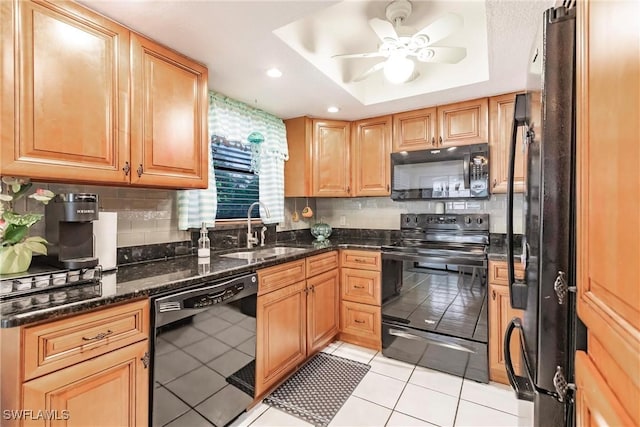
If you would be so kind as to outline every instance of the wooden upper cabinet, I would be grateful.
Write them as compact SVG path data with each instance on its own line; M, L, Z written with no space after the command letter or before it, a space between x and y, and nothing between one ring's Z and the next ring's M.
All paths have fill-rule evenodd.
M578 386L591 383L595 388L583 393L577 408L579 414L591 413L597 415L604 409L597 401L604 392L604 384L611 389L610 396L615 397L613 406L621 405L632 418L632 425L640 425L640 288L640 167L640 139L637 129L640 106L640 29L637 22L640 11L640 1L604 2L586 0L577 3L577 81L576 85L577 139L577 263L578 315L589 330L588 355L595 369L575 367ZM610 363L599 354L594 354L593 336L609 354ZM584 376L596 377L594 370L602 376L602 380L594 381ZM625 419L604 416L604 422L620 420ZM612 363L619 367L620 373L611 368Z
M206 188L208 168L207 101L207 68L133 33L128 29L76 3L33 0L2 2L0 10L2 17L2 135L1 159L2 173L51 181L106 184L128 184L174 188Z
M353 142L352 146L353 170L353 196L388 196L390 192L390 159L392 132L392 119L390 115L381 117L358 121L353 124Z
M507 189L508 173L512 127L516 93L512 93L489 98L489 121L490 125L489 136L491 175L491 193L506 193ZM523 192L526 184L526 166L522 131L518 131L517 136L517 142L515 154L514 187L514 192Z
M488 98L477 99L440 106L437 107L439 136L437 143L440 146L451 146L484 143L488 142Z
M351 195L350 139L350 123L345 121L321 120L313 120L312 157L312 195L316 197L345 197Z
M393 115L393 152L418 150L430 148L437 146L437 111L436 107L428 108L410 111Z
M189 188L206 188L208 175L207 84L207 68L148 39L132 33L131 38L132 63L131 160L131 182L138 185Z
M284 191L285 197L307 197L312 195L312 175L311 171L312 145L312 134L313 124L311 119L307 117L299 117L284 121L286 129L289 160L284 163Z
M129 180L121 170L128 156L129 74L129 30L72 2L21 1L17 2L4 1L2 5L2 52L4 64L2 71L2 174L28 176L35 179L96 182L125 183ZM17 24L14 28L12 15L17 17Z

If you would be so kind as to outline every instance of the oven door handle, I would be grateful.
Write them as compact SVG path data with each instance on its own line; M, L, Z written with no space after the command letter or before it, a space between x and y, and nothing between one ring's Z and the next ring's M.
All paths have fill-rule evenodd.
M465 352L470 353L477 353L474 349L458 344L450 342L445 339L439 339L441 338L419 336L397 329L390 328L389 333L390 335L412 340L425 341L431 344L443 347Z

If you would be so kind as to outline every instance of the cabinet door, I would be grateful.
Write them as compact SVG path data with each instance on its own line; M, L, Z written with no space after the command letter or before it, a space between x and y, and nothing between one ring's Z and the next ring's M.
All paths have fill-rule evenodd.
M488 98L482 98L474 100L445 105L437 107L438 117L439 139L438 144L441 146L450 146L463 145L488 142Z
M308 298L307 313L307 354L311 354L320 349L334 338L338 331L339 321L339 269L324 273L307 280Z
M311 159L312 155L312 120L307 117L299 117L286 120L284 122L286 129L289 160L284 163L284 193L285 197L308 197L312 195Z
M640 111L640 29L636 18L640 15L640 1L603 2L590 0L578 2L576 63L578 72L576 100L577 110L577 219L577 261L578 315L589 330L588 349L589 357L604 379L595 384L591 396L597 399L606 383L633 421L624 425L640 425L640 285L640 220L640 139L637 128ZM592 335L610 355L610 363L593 354ZM613 363L621 368L623 374L614 376ZM577 409L580 414L586 410L579 399ZM576 380L582 383L581 371L576 368Z
M69 417L64 424L69 427L80 426L128 426L132 427L148 425L148 389L149 371L143 361L148 349L148 340L134 344L27 382L23 384L24 408L56 411L57 418ZM26 426L42 426L47 425L43 419L24 422Z
M393 115L393 126L394 130L393 147L393 152L420 150L422 149L433 148L437 146L437 111L435 107L410 111Z
M129 71L129 30L72 2L16 1L2 4L2 53L4 65L2 71L2 173L26 176L36 179L110 183L125 183L130 180L121 169L128 159ZM12 7L18 21L11 19Z
M498 285L489 283L489 358L490 380L508 384L503 348L504 348L504 333L508 324L513 317L522 317L522 311L512 309L510 305L509 290L508 286ZM520 373L520 360L519 331L515 331L511 343L511 356L515 371Z
M351 177L350 166L350 126L349 122L322 120L313 120L313 149L312 154L313 196L320 197L346 197L350 195L350 181Z
M492 193L506 193L507 189L508 167L514 108L516 93L511 93L503 95L489 98L489 105L490 131L489 135ZM517 145L515 153L514 186L514 192L523 192L525 187L526 175L526 167L522 132L518 132L517 137Z
M131 163L131 183L136 185L181 188L206 188L208 173L208 141L207 118L208 109L207 88L207 68L152 41L136 34L131 34L132 62Z
M353 152L353 196L388 196L390 192L390 159L392 132L392 125L391 116L386 116L360 121L354 123Z
M306 306L305 281L297 283L258 297L257 302L256 373L256 398L262 394L290 372L306 358Z

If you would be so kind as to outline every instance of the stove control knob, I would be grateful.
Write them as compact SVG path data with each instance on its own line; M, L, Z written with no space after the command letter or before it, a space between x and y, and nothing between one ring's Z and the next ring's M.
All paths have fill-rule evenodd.
M471 224L472 220L471 217L465 217L464 222L467 224Z
M476 223L480 225L481 224L483 223L483 219L479 217L479 218L476 219Z
M446 222L451 223L456 223L456 219L454 218L450 218L446 220L448 221Z

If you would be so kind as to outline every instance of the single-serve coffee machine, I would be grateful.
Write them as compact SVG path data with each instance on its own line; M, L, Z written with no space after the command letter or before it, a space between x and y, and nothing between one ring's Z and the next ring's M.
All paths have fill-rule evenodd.
M90 268L99 264L94 252L94 238L92 221L98 220L98 198L97 194L79 193L66 193L55 196L45 207L46 238L49 243L47 258L49 262L55 265L70 269Z

